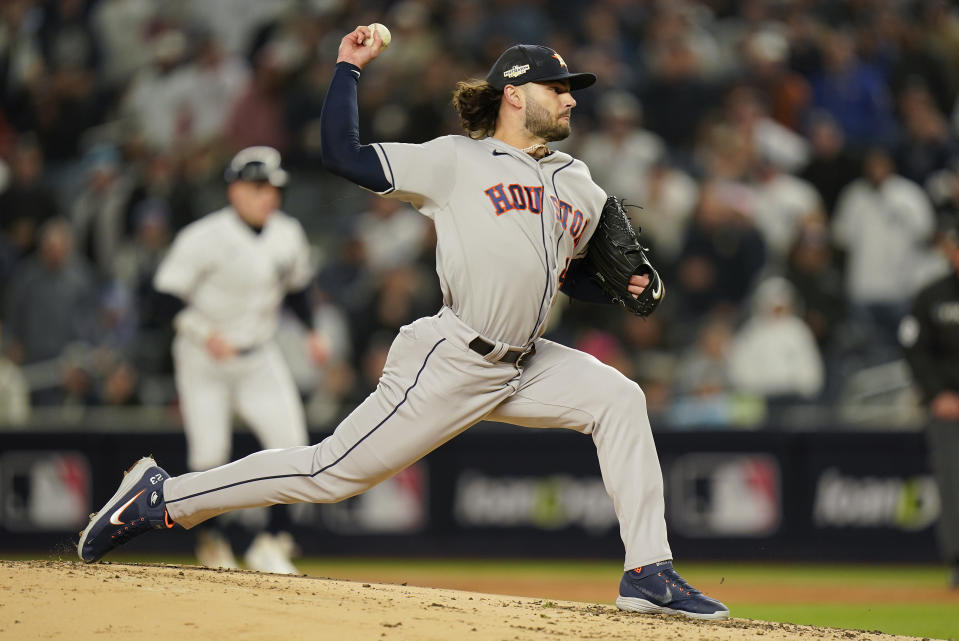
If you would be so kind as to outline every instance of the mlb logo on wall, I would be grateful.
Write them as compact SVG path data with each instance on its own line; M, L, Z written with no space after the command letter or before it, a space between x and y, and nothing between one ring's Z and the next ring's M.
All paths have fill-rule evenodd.
M673 462L669 475L670 485L668 502L672 525L678 532L688 537L761 537L770 535L777 530L782 519L781 476L779 464L775 458L766 454L724 453L682 455Z
M89 462L83 454L70 451L53 452L47 451L13 451L0 455L0 527L9 531L72 531L86 523L91 508L90 501L91 480Z

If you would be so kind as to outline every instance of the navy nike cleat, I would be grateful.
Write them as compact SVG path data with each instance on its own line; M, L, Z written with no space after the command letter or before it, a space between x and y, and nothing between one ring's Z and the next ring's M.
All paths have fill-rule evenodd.
M166 511L163 496L163 483L170 475L158 466L152 457L143 457L126 472L117 492L97 513L91 515L90 522L81 533L77 547L80 559L88 563L97 561L114 548L134 537L150 530L172 528L175 524Z
M729 617L729 609L720 602L706 596L688 584L674 569L671 561L664 561L625 572L622 578L616 605L620 610L648 613L676 614L699 619L725 619Z

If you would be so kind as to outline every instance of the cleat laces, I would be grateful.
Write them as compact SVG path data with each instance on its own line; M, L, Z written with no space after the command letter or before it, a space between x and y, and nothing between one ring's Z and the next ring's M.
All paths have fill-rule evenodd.
M657 574L664 578L666 583L679 589L681 593L687 596L694 596L702 593L693 587L678 574L675 570L671 568Z

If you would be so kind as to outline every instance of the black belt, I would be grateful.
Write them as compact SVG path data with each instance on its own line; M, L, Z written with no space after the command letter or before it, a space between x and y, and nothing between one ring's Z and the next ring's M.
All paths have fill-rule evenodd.
M239 348L235 350L236 355L241 357L249 355L257 351L263 347L263 344L244 348Z
M535 344L530 344L529 348L521 349L511 348L497 361L522 366L525 361L535 353ZM468 344L470 349L482 356L488 355L496 346L480 337L477 337Z

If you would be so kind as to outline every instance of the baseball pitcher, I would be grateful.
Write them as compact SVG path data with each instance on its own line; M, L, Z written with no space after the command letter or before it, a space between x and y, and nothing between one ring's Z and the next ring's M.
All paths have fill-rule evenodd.
M643 316L654 310L665 290L624 216L621 204L594 184L585 164L548 146L568 136L575 92L596 82L593 73L571 73L561 54L541 45L516 45L503 52L483 80L459 83L452 102L468 135L443 137L420 144L359 144L357 90L363 69L382 51L379 35L366 47L369 28L361 26L343 38L322 115L324 162L329 169L382 196L407 201L435 222L437 237L437 269L445 302L440 312L403 327L394 341L378 388L326 439L313 447L260 452L220 468L171 478L148 457L136 464L116 494L85 529L78 550L83 560L94 561L131 535L177 523L190 528L220 513L243 507L300 501L335 502L365 491L483 419L531 427L566 427L592 436L604 481L618 516L626 557L617 604L624 610L680 614L703 619L727 618L728 608L694 589L674 570L666 533L662 476L641 389L635 383L593 357L542 338L549 311L561 290L579 298L614 301ZM130 528L110 524L111 513Z

